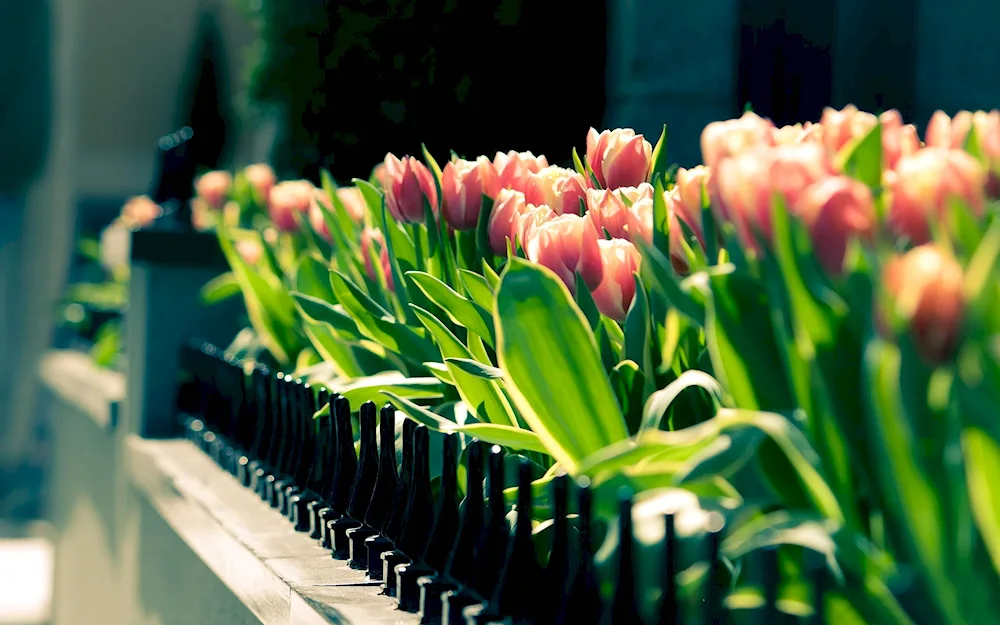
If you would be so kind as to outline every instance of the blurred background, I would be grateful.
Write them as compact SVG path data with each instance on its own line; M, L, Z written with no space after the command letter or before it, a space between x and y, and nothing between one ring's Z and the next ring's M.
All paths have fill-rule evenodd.
M747 0L493 0L487 1L233 0L0 0L0 540L0 598L0 623L45 622L51 559L44 523L47 424L41 415L37 362L46 349L67 346L72 336L57 325L64 288L81 270L75 244L82 235L96 236L118 213L127 197L163 191L161 136L192 128L197 164L204 169L270 161L282 176L316 178L323 167L339 178L365 177L386 152L416 153L424 141L440 161L451 149L468 157L515 149L547 154L551 163L567 163L573 146L583 151L588 127L633 127L654 142L664 122L670 125L670 159L686 166L699 162L699 132L710 121L737 116L747 106L781 124L818 119L823 106L853 104L874 112L895 107L921 130L934 110L989 109L1000 103L1000 43L994 35L1000 4L983 0Z

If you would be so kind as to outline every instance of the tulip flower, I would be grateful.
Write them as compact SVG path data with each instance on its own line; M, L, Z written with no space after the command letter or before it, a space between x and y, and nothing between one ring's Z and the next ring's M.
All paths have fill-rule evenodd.
M842 271L848 242L855 237L867 242L873 242L877 219L871 190L864 184L848 176L836 176L825 179L806 188L795 207L795 211L810 230L816 256L821 265L832 275L839 275Z
M353 186L347 186L343 187L338 187L335 192L338 200L343 206L352 222L357 223L361 223L364 219L365 214L367 210L367 204L360 188Z
M148 225L163 214L162 207L147 196L137 196L129 199L123 207L119 216L119 220L130 228L140 228Z
M588 131L586 159L598 182L604 189L616 189L622 187L637 187L648 180L652 162L652 146L641 134L637 135L631 128L608 130L598 133L593 127Z
M316 189L314 198L310 205L308 216L312 229L328 241L333 240L321 207L330 212L334 212L338 209L332 205L325 191L321 189ZM357 187L338 187L335 192L338 200L353 223L361 223L364 219L366 207L364 198Z
M269 216L277 229L284 232L293 232L297 230L296 214L308 214L316 196L316 189L311 182L304 180L280 182L270 190L268 205Z
M240 240L235 243L235 249L246 263L250 265L256 265L263 255L263 247L259 241L251 240Z
M554 271L571 291L575 293L576 282L575 277L578 273L590 289L596 288L601 282L603 269L597 231L591 220L577 215L565 214L554 218L536 227L525 250L528 259Z
M484 195L491 198L495 197L498 190L499 178L488 157L482 156L474 161L459 160L448 162L442 173L442 187L444 218L449 225L456 230L472 230L476 228L482 206L482 199Z
M720 162L753 147L774 145L774 125L768 120L760 117L751 111L747 111L740 118L709 123L703 130L701 136L701 149L703 164L714 170Z
M900 113L896 110L889 110L879 115L879 120L882 125L882 140L883 165L889 169L895 169L901 157L912 155L922 147L916 128L911 124L904 124Z
M929 147L964 149L971 129L975 128L980 147L987 161L988 173L988 191L991 196L1000 195L1000 180L995 173L1000 170L1000 110L968 112L962 110L952 118L942 111L936 111L929 121L926 132L926 142Z
M243 172L245 178L253 190L257 201L262 204L265 203L270 193L271 188L277 183L277 178L273 169L268 164L254 164L246 167Z
M197 197L206 204L210 209L221 210L225 203L231 190L233 181L232 175L228 172L222 171L210 171L198 177L195 184L195 189Z
M373 255L379 258L379 262L386 279L388 289L394 292L394 283L388 253L382 232L377 229L366 227L363 231L361 237L361 252L367 275L372 281L377 281L377 275L372 260Z
M985 194L986 172L976 159L962 150L928 147L900 160L893 175L887 178L889 182L891 198L889 205L888 226L899 237L905 236L918 245L930 240L928 219L943 219L947 213L949 200L953 198L959 200L972 211L974 216L981 217L985 208Z
M830 152L836 154L851 142L862 138L878 124L882 125L881 136L883 159L883 165L889 169L895 168L900 158L916 151L920 146L919 138L914 126L903 124L901 115L895 110L886 111L878 117L870 113L859 111L854 105L849 105L838 111L828 107L824 110L820 123L822 127L822 141Z
M520 216L525 210L527 203L523 193L509 189L501 189L496 196L488 227L488 233L491 250L498 255L506 255L508 238L512 243L519 234Z
M697 166L691 169L679 168L676 173L675 186L668 198L668 202L678 216L694 233L704 248L704 239L702 219L702 189L707 186L711 176L711 171L703 166Z
M493 161L493 165L498 177L498 189L512 189L525 193L529 187L530 174L537 173L548 166L548 160L543 156L536 157L530 152L522 152L510 151L506 153L497 152Z
M527 203L517 216L516 221L516 233L521 244L522 249L526 249L528 244L538 227L548 222L557 216L555 212L545 205L537 206Z
M548 205L556 214L580 214L581 206L581 201L586 202L587 183L585 178L575 171L555 166L542 168L538 173L529 174L527 191L525 193L527 202L536 205Z
M593 221L600 236L604 237L604 230L613 238L631 239L632 229L637 217L647 214L643 209L648 204L650 223L652 218L652 202L654 189L649 183L643 183L636 187L628 187L600 190L588 188L587 195L588 215ZM637 203L644 205L636 207Z
M770 240L772 203L775 195L782 197L788 209L793 212L801 194L812 184L835 174L829 155L823 147L814 143L755 148L723 161L709 179L717 181L719 211L728 216L735 226L742 243L747 249L759 251L755 230L766 240Z
M384 189L386 206L391 215L398 221L406 223L423 223L425 219L424 202L425 198L429 203L432 211L437 215L438 199L434 178L427 166L414 157L405 157L401 160L391 154L387 154L385 161Z
M903 255L895 257L884 267L883 282L897 314L906 320L918 352L922 358L933 364L944 362L953 354L960 337L965 305L963 290L963 271L961 265L953 258L934 245L926 244L915 248Z
M785 145L809 142L822 142L823 132L823 127L819 124L814 124L808 121L803 124L798 124L785 126L771 129L772 140L775 145Z
M635 295L636 287L633 274L638 271L641 261L641 255L632 243L623 239L598 239L601 258L602 270L601 281L592 293L596 306L601 313L618 321L624 321Z
M386 166L384 162L383 162L376 165L373 169L371 177L377 182L380 187L384 189L387 185Z

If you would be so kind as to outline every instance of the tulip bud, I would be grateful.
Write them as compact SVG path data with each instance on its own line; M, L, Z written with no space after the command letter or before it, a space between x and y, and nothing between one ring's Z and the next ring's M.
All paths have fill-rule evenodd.
M233 180L232 176L229 172L221 171L211 171L199 176L195 184L195 189L197 197L203 201L207 206L213 209L218 210L222 209L227 199L231 189Z
M631 239L632 227L637 218L646 215L644 209L648 203L650 222L651 227L652 212L653 186L647 183L643 183L636 187L625 187L604 190L588 189L587 194L588 216L592 219L599 235L603 238L605 229L612 238Z
M933 364L944 362L953 354L960 337L965 305L963 290L963 270L957 261L933 245L922 245L894 258L884 267L883 282L897 313L907 321L917 349L922 358Z
M988 189L991 196L1000 195L1000 182L994 172L1000 171L1000 110L984 111L959 111L953 119L941 111L936 111L932 116L926 131L926 142L929 147L964 149L971 129L975 128L980 147L987 160L989 172Z
M384 189L386 206L391 215L398 221L408 223L423 223L425 219L424 198L428 201L435 216L437 215L438 196L434 179L429 169L422 162L412 157L405 157L401 160L391 154L387 154L384 162L385 168L385 184Z
M386 174L387 170L385 163L381 162L373 168L371 177L375 180L382 189L386 188L388 179Z
M839 275L842 271L848 242L853 238L859 238L866 242L873 242L875 234L877 219L871 190L864 184L848 176L834 176L816 183L806 189L794 208L810 231L816 256L821 265L832 275Z
M979 218L984 214L986 173L976 158L961 150L928 147L900 159L893 176L889 177L891 198L888 219L889 228L898 236L907 237L916 244L926 243L930 238L928 219L943 219L947 213L949 199L954 198L961 201Z
M774 145L787 145L808 142L822 142L823 134L822 132L823 128L820 124L814 124L808 121L803 124L788 125L778 128L772 128L771 132Z
M859 110L855 105L848 105L839 111L829 107L825 108L821 117L820 124L823 129L823 143L831 153L837 153L846 145L853 140L862 137L878 124L878 119L875 115Z
M740 118L709 123L703 130L701 136L701 145L702 159L705 165L713 170L722 161L752 147L774 145L774 125L768 120L760 117L751 111L747 111Z
M793 211L801 195L808 186L835 174L829 156L822 146L814 143L802 143L747 151L723 161L709 179L717 181L721 211L732 221L743 244L749 250L760 251L755 231L767 241L771 236L771 215L773 199L776 194L783 199L789 211Z
M602 273L600 284L593 290L592 294L598 310L603 314L618 321L624 321L635 294L636 288L633 274L638 271L641 261L641 255L631 242L621 239L599 239L598 243L601 255Z
M277 229L284 232L293 232L297 230L296 213L307 214L316 196L316 189L311 182L304 180L282 182L274 186L270 192L268 207L269 216Z
M245 262L250 265L256 265L263 255L263 247L259 241L251 240L240 240L235 243L235 248Z
M536 205L548 205L556 214L580 214L581 206L581 201L586 201L587 185L585 178L575 171L555 166L542 168L538 173L529 174L528 181L528 188L525 193L527 202Z
M498 255L506 255L508 238L512 243L519 234L520 216L524 211L527 205L524 194L510 189L501 189L496 197L488 226L488 233L491 250Z
M137 196L129 199L123 207L119 216L119 220L130 228L140 228L149 224L162 215L163 211L160 206L147 196Z
M681 168L677 171L675 187L666 195L670 233L670 255L673 267L680 275L686 275L689 270L688 261L682 243L694 244L686 239L681 222L692 231L703 249L705 245L702 218L702 189L710 180L710 171L702 165L689 170Z
M360 188L353 186L347 186L343 187L338 187L335 192L338 200L343 206L352 222L357 223L361 223L364 219L365 214L367 210L367 204Z
M254 192L256 201L261 204L264 204L269 196L271 188L278 182L274 171L268 164L254 164L247 166L244 170L244 176Z
M586 158L600 185L606 189L616 189L622 187L637 187L648 180L652 162L652 146L641 134L636 135L634 130L626 128L622 129L608 130L598 133L594 128L590 128L587 138L587 149Z
M498 177L498 189L512 189L525 193L529 187L529 176L533 173L537 173L549 165L544 155L536 157L530 152L522 152L510 151L507 153L497 152L493 161L493 165Z
M379 258L379 262L386 279L388 289L394 292L394 283L387 250L382 232L377 229L366 227L363 231L361 237L361 252L367 275L372 281L377 281L377 275L372 260L373 255Z
M879 120L882 125L882 132L881 137L884 168L895 169L901 157L912 155L920 149L921 145L916 128L911 124L904 124L900 113L896 110L889 110L879 115Z
M497 195L499 179L490 161L484 155L473 161L460 160L448 162L442 173L442 193L444 197L444 216L447 223L456 230L472 230L476 228L482 206L483 195L493 198Z
M538 227L546 223L557 216L555 212L545 205L537 206L530 204L526 204L516 218L516 230L521 244L522 250L526 250L528 244Z
M576 285L575 274L580 275L589 288L594 289L600 284L603 270L597 232L591 220L577 215L565 214L537 226L525 250L528 259L554 271L574 294Z

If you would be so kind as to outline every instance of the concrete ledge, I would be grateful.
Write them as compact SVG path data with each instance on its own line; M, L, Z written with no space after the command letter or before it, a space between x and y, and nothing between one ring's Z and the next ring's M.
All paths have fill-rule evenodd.
M127 441L127 466L132 484L177 535L264 625L287 625L351 624L356 625L417 625L417 616L397 611L393 600L380 595L377 587L366 582L362 573L349 568L345 562L333 560L328 552L307 536L293 531L287 520L264 504L186 440L149 440L130 435Z
M69 350L52 350L44 355L39 366L39 373L42 380L61 400L76 407L94 421L101 429L113 431L117 425L121 404L125 396L125 378L123 374L97 367L86 353Z

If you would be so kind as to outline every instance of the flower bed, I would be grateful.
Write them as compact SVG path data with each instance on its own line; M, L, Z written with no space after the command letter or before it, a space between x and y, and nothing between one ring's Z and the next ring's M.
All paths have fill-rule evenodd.
M544 554L554 520L550 486L569 478L587 480L595 519L610 541L598 553L597 580L613 578L620 501L683 513L673 505L719 515L726 527L716 581L725 586L726 606L748 613L760 608L805 615L815 612L806 552L822 555L833 582L821 605L830 622L981 622L988 617L1000 559L1000 519L989 477L1000 461L996 415L1000 380L994 341L1000 317L1000 224L995 220L1000 148L1000 112L934 116L924 142L893 110L878 117L850 108L826 111L819 123L780 128L753 114L707 126L702 135L703 166L688 170L669 167L665 131L655 146L628 129L590 133L583 159L573 152L574 170L550 167L544 157L514 152L468 161L387 157L369 178L341 188L326 176L320 189L305 181L278 181L262 166L233 176L215 173L203 183L195 214L219 239L249 312L256 340L233 347L231 356L263 364L343 397L354 407L387 401L408 419L463 445L472 438L519 457L532 490L515 509L531 507L537 553ZM781 574L770 591L757 574L756 551L774 547ZM659 592L639 590L633 607L650 620ZM689 582L708 570L702 561L680 573ZM288 425L304 432L310 415L300 410ZM319 469L305 460L296 484ZM315 424L330 419L319 402ZM602 599L617 606L608 583Z

